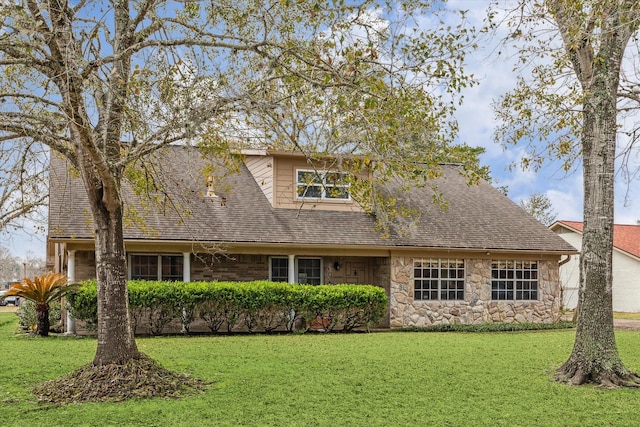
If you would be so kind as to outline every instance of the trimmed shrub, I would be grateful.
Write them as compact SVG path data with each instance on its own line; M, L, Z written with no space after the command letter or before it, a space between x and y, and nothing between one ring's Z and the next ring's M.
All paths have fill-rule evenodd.
M19 320L19 328L24 331L31 332L35 332L37 325L36 305L33 301L25 300L20 305L20 306L16 313ZM60 323L61 319L61 309L59 301L54 301L49 304L49 325L56 325Z
M225 324L227 332L242 325L250 332L258 331L271 332L278 330L291 331L296 320L304 319L304 331L314 328L326 331L342 330L350 331L358 327L368 327L378 321L385 312L387 298L383 288L366 285L299 285L264 281L244 282L186 282L130 281L128 286L130 311L135 326L155 335L163 333L166 326L173 321L182 325L183 332L189 333L192 322L197 318L202 319L212 333L217 333ZM95 327L97 320L97 295L95 280L84 282L80 290L70 300L72 317L85 321L88 327Z
M85 322L85 327L89 330L95 331L97 328L97 284L96 280L82 282L80 287L73 293L68 296L68 308L72 317Z

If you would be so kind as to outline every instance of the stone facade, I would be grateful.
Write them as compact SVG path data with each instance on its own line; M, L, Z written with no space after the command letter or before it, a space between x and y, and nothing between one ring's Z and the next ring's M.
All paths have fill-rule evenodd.
M391 328L413 326L420 327L441 324L479 324L489 322L550 323L558 320L560 315L561 297L557 261L538 261L538 301L491 301L491 259L465 259L465 300L437 301L414 300L413 294L414 288L413 282L414 258L408 257L392 257L391 262L390 321Z

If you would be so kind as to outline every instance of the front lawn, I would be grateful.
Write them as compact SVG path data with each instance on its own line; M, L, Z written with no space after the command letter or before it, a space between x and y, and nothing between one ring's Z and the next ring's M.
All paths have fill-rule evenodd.
M141 350L172 370L187 373L215 383L204 394L179 400L151 400L73 405L55 407L35 404L29 390L34 384L69 372L92 359L96 344L94 339L61 337L33 338L14 334L17 323L14 313L0 313L0 397L2 403L1 425L32 426L392 426L442 425L455 426L573 426L630 425L636 422L639 390L606 391L587 387L570 387L550 381L552 373L570 354L575 330L505 333L386 333L224 336L139 338L137 342ZM640 332L618 331L617 335L620 352L628 367L640 371Z

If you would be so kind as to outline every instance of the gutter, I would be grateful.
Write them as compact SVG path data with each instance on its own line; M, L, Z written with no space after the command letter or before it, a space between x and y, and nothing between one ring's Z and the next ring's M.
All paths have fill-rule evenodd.
M567 258L559 260L558 267L560 267L570 261L572 257L571 255L567 255Z

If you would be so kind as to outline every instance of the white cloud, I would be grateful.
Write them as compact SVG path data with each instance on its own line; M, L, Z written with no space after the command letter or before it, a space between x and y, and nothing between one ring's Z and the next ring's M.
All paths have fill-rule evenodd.
M475 75L480 81L479 85L464 92L465 98L464 104L459 108L456 115L460 128L460 140L472 146L482 146L486 151L481 160L490 166L492 175L499 186L508 186L510 198L517 202L535 193L545 194L551 201L559 219L582 221L583 215L583 188L581 166L577 165L576 169L567 175L562 168L560 162L551 162L538 171L523 171L519 168L508 169L511 164L522 157L524 148L511 146L504 150L502 146L494 141L493 133L497 123L492 108L492 102L515 86L518 71L514 71L515 59L505 46L498 47L506 34L504 29L498 29L498 33L490 39L486 38L482 40L480 49L470 54L467 59L466 71ZM629 159L633 172L637 173L629 185L620 173L616 176L615 223L635 224L640 218L640 172L640 148ZM475 0L450 0L447 4L452 8L468 10L467 17L470 23L477 27L482 25L488 3ZM626 125L640 122L638 114L623 118Z

